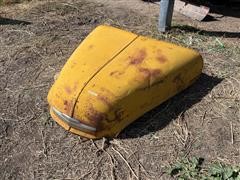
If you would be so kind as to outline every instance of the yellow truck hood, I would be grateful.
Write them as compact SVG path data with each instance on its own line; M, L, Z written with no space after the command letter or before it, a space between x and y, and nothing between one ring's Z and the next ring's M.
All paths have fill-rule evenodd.
M69 59L62 70L58 78L52 87L48 95L48 100L51 106L56 111L51 110L52 117L62 126L66 129L72 132L88 138L99 138L105 136L115 136L128 125L145 113L168 99L192 84L201 73L203 66L203 61L199 53L193 50L169 43L140 36L108 26L99 26L84 40ZM61 117L65 118L65 121Z

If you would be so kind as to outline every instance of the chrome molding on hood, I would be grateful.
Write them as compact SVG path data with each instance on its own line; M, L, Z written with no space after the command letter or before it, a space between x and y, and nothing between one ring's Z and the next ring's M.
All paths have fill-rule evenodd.
M96 128L82 123L78 120L71 117L65 114L64 114L56 109L57 108L51 107L52 110L57 116L71 127L72 127L85 132L96 132Z

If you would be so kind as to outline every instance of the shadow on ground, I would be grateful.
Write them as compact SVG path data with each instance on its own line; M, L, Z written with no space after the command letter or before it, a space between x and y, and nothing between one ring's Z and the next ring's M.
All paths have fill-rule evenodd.
M199 29L191 26L185 25L181 26L173 26L172 28L173 32L175 30L182 30L186 32L198 33L199 34L207 36L225 37L228 38L240 38L240 32L234 32L218 31L208 31Z
M18 20L13 19L5 18L0 17L0 25L28 25L32 23L26 21Z
M202 5L206 6L210 8L210 13L214 13L224 16L228 16L235 17L239 18L240 16L240 1L236 0L181 0L183 1L200 6ZM161 1L159 0L143 0L143 1L151 3L155 3ZM208 19L207 19L203 20L206 21L212 21ZM212 20L216 20L217 19L212 19Z
M185 112L195 104L201 101L203 97L204 97L218 84L223 80L217 77L213 77L203 73L197 81L190 87L161 105L148 112L129 126L119 135L120 139L132 138L136 138L153 133L162 129L168 125L171 121L177 118L180 114Z
M235 17L239 18L240 16L240 1L234 0L199 0L198 5L204 5L209 7L210 9L210 13L214 13L224 16L228 16ZM192 3L196 3L196 1L191 0ZM219 18L221 18L220 16Z

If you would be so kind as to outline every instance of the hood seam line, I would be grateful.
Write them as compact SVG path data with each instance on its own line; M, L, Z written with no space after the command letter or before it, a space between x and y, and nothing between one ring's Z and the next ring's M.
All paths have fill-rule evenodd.
M103 66L98 69L92 76L85 84L78 94L76 98L75 103L74 103L71 115L71 117L73 117L75 109L75 107L80 96L85 88L94 77L105 67L111 62L120 54L128 47L138 38L141 36L139 35L138 35L133 39L118 52L112 57L104 64L103 65Z

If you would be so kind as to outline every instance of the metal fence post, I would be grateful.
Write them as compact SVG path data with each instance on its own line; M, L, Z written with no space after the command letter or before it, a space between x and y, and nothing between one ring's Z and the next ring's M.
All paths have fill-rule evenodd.
M175 0L161 0L160 3L160 11L159 20L159 24L158 28L160 32L164 32L169 29L170 29L171 25L172 17L173 13L174 3Z

